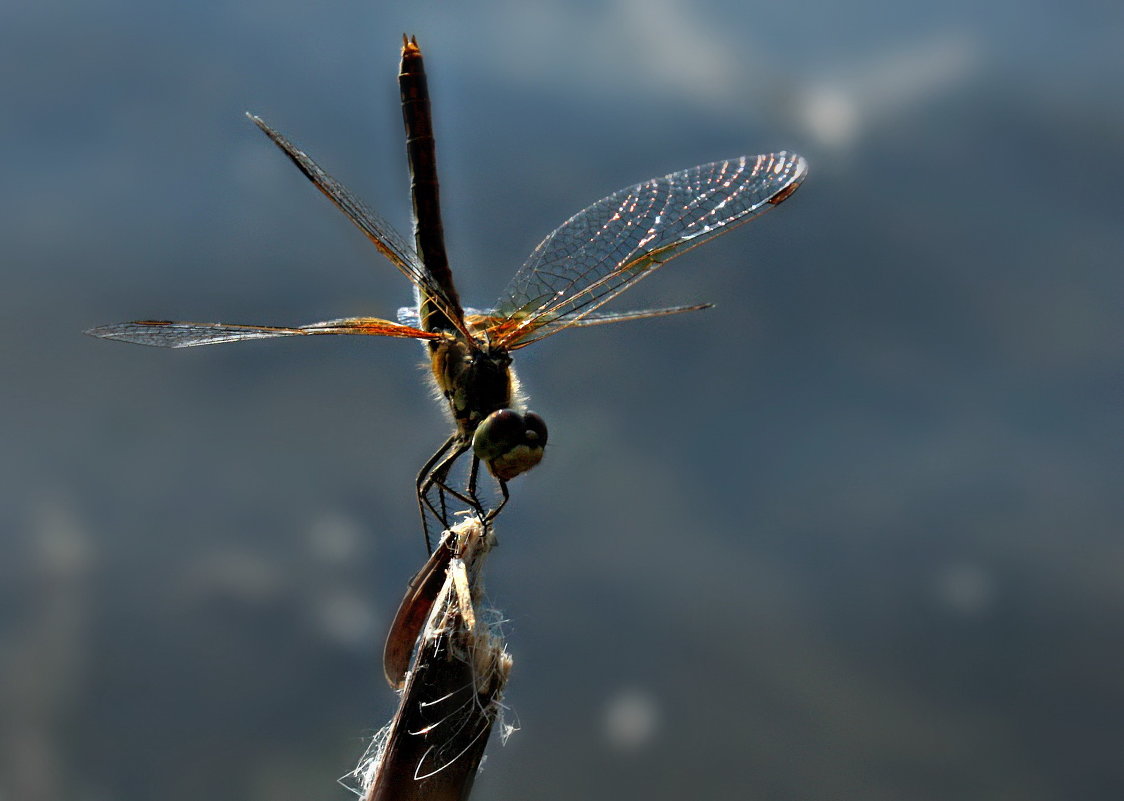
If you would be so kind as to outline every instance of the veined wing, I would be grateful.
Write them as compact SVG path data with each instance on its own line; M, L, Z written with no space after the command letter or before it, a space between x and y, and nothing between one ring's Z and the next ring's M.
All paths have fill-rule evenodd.
M508 286L495 311L503 317L490 330L491 340L512 350L577 323L668 260L730 230L786 199L803 180L807 168L804 159L793 153L781 152L706 164L622 189L574 215L540 243Z
M521 336L516 344L509 347L515 350L565 329L573 327L584 327L660 317L713 308L713 304L701 304L618 312L591 311L580 316L545 322L541 321L530 331ZM465 319L471 329L491 332L501 330L510 325L518 318L502 315L494 311L488 312L465 308ZM407 306L398 310L398 321L407 325L417 320L417 312Z
M344 318L295 327L286 327L159 321L139 321L96 327L84 332L95 337L157 347L182 348L247 340L310 335L370 335L429 340L441 338L442 334L427 332L413 327L375 318Z
M561 327L584 327L659 317L713 308L715 304L705 303L701 304L630 311L622 312L589 312L577 318L561 322ZM536 336L529 341L535 341L543 336Z
M329 175L306 154L257 116L247 112L247 117L273 141L317 188L364 233L381 253L442 310L445 315L459 327L464 328L458 312L459 304L449 299L442 288L420 261L413 247L388 223L368 207L353 193Z
M595 311L587 313L578 318L560 321L556 324L542 323L536 326L534 334L521 339L516 347L520 347L543 338L564 328L575 327L584 327L659 317L713 308L715 304L705 303L700 304L619 312L605 312ZM472 308L464 308L465 320L473 330L497 330L512 319L495 311L484 311ZM419 315L416 307L400 307L397 312L398 322L404 325L416 327L420 325Z

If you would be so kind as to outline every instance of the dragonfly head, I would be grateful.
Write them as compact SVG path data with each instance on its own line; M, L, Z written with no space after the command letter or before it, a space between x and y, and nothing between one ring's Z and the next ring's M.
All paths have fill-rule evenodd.
M510 409L501 409L491 413L476 427L472 442L474 454L487 465L490 472L499 480L506 481L532 468L541 461L548 436L545 423L540 416L532 412L520 413Z

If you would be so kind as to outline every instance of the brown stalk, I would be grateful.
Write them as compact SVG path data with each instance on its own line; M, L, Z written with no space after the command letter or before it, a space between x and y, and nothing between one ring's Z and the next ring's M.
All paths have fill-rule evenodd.
M419 617L418 605L433 605L422 630L416 654L381 751L373 758L363 790L365 801L460 801L467 799L500 707L500 701L512 663L501 638L481 622L480 604L482 595L481 568L492 542L491 530L474 517L446 532L442 547L452 552L448 559L430 560L410 585L390 636L400 641L388 642L385 668L393 687L403 646L400 639L418 630L408 622ZM434 584L434 564L445 573L435 597L430 598L424 588Z

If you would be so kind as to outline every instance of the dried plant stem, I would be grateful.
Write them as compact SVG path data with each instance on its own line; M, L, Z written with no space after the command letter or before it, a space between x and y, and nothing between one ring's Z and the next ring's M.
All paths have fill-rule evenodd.
M512 663L499 636L480 623L479 605L482 594L481 567L490 546L491 532L477 519L471 518L447 533L443 546L451 549L451 557L430 561L411 585L398 619L417 618L416 605L430 602L418 599L418 587L431 583L426 571L441 562L446 573L421 634L417 651L381 754L377 757L365 795L366 801L457 801L467 799L498 711L500 700ZM402 645L388 643L387 652L400 653ZM408 627L390 635L401 638ZM392 668L387 666L388 677L393 685Z

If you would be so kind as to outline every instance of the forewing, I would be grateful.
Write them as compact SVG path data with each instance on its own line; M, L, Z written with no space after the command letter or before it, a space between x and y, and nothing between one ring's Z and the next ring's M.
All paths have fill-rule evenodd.
M501 318L491 328L491 341L513 348L571 326L673 257L726 232L787 198L805 177L807 163L797 154L781 152L706 164L622 189L574 215L540 243L503 293L495 311Z
M459 321L458 306L448 300L441 286L424 267L413 248L393 227L367 206L353 193L328 174L305 153L257 116L247 112L248 117L278 146L316 187L365 234L381 253L439 306L449 319Z
M312 335L365 335L423 339L437 339L442 335L423 331L413 327L375 318L344 318L295 327L262 326L161 321L137 321L97 327L84 332L95 337L157 347L181 348L257 339Z

